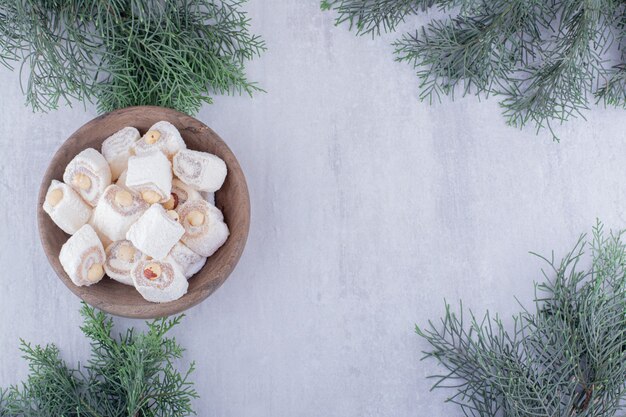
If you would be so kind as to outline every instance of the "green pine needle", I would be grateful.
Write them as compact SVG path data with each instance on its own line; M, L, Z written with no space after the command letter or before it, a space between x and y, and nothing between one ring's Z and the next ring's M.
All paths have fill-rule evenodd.
M29 365L29 376L25 382L0 393L0 417L109 417L186 416L194 414L190 402L198 396L189 377L194 369L193 362L186 372L182 373L176 370L174 363L182 357L183 350L173 338L165 337L171 328L179 324L183 316L172 319L161 319L149 322L147 332L138 334L131 328L117 339L112 336L113 320L85 304L80 311L85 321L81 329L90 341L92 353L86 365L72 368L60 359L59 351L54 345L34 346L22 341L21 349Z
M191 114L195 114L203 103L211 103L214 94L252 94L260 89L255 83L248 81L244 71L244 63L260 54L266 48L263 40L249 32L250 21L242 8L244 0L0 0L0 62L12 69L19 62L27 103L35 110L56 109L61 103L70 104L73 99L81 101L96 101L101 112L134 105L154 105L173 108Z
M623 232L606 235L598 222L590 244L582 237L571 253L558 264L553 257L545 259L549 265L545 283L536 285L535 312L525 309L513 318L511 326L488 312L482 317L476 317L470 310L468 318L461 303L459 313L454 313L447 303L445 317L437 324L430 322L426 328L416 327L416 331L430 346L424 357L434 359L446 370L443 374L430 376L435 382L432 388L446 388L455 391L448 401L459 405L466 416L479 417L574 417L611 417L624 410L626 398L626 245L622 240ZM584 253L588 247L591 253L591 266L583 269Z
M338 14L336 24L347 22L359 34L376 34L395 31L399 24L425 10L434 7L448 14L448 18L432 20L415 33L407 33L394 43L397 61L407 62L415 68L420 82L420 98L429 102L440 100L443 95L454 97L455 91L484 97L494 95L500 96L505 118L510 125L521 127L529 124L552 131L553 122L561 123L579 116L594 102L626 109L626 3L618 0L323 0L322 10L335 10Z

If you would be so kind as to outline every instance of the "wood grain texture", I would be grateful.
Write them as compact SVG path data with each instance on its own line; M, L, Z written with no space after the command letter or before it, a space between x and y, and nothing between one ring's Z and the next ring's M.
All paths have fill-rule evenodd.
M72 292L91 305L115 315L134 318L156 318L179 313L201 302L214 292L227 278L234 269L244 250L250 226L250 201L245 177L235 156L221 138L207 126L196 119L171 109L149 106L140 106L122 109L97 117L80 128L65 141L53 157L42 180L39 192L37 213L39 233L45 254L57 275ZM143 135L156 121L167 120L178 128L189 149L209 152L218 156L226 162L228 173L224 185L216 194L216 206L222 210L231 234L225 244L208 260L203 268L189 280L188 293L176 301L160 304L148 302L132 287L124 285L106 277L96 285L84 287L74 285L63 269L58 258L61 248L69 236L57 227L42 208L46 193L52 179L61 180L65 168L72 158L82 150L90 147L100 150L102 142L108 137L125 126L135 126Z

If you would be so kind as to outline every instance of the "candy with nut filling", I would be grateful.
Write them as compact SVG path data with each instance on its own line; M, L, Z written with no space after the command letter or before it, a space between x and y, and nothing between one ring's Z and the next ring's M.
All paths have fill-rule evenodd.
M126 234L131 225L150 207L138 194L134 194L122 187L117 185L110 185L104 192L93 213L93 223L97 229L108 238L113 241L121 240L125 239Z
M112 180L116 180L127 167L129 157L133 155L133 148L135 143L140 137L139 131L133 127L125 127L109 137L103 142L101 150L104 157L110 165Z
M167 212L160 204L153 204L129 229L126 235L126 239L131 241L135 247L147 255L158 260L164 259L168 254L174 245L179 241L185 230L178 221L177 213L172 210Z
M181 239L183 243L196 253L202 256L209 257L219 249L225 242L229 235L229 230L224 220L222 212L216 207L204 200L198 200L194 201L190 201L179 207L178 212L181 223L186 231Z
M134 151L138 155L159 151L170 159L180 150L187 147L177 128L167 121L159 121L153 125L143 137L135 143Z
M188 282L176 264L172 262L152 260L144 260L137 263L131 271L131 277L135 287L142 296L148 301L160 303L172 301L180 298L187 292L188 286Z
M93 228L90 225L86 224L70 237L66 243L62 246L59 256L59 260L65 271L74 284L78 286L90 286L100 281L104 275L104 265L106 258L105 252L101 242Z
M92 212L92 208L68 185L56 180L52 180L47 192L43 206L43 210L49 215L55 224L67 234L73 234L81 227L88 222Z
M108 164L105 158L96 150L92 148L87 148L74 157L67 166L63 175L63 181L77 191L82 198L91 206L95 206L107 186L111 184L111 172Z
M147 259L147 256L133 246L131 242L127 240L119 240L109 245L106 249L106 260L104 267L106 274L111 278L125 285L134 285L131 276L131 272L133 268L137 263Z
M205 265L207 258L194 252L182 242L178 242L171 250L166 260L175 262L180 268L184 276L188 279L195 274Z
M227 173L227 168L225 162L215 155L209 153L185 149L178 152L173 159L173 170L175 175L186 184L191 186L200 191L214 192L221 188L225 180Z
M167 210L174 210L184 203L189 200L198 200L203 198L200 193L191 187L185 184L178 179L173 179L172 182L171 197L167 202L163 203L163 207Z
M171 195L172 177L171 165L168 159L160 151L146 154L129 157L128 168L125 179L125 183L127 187L140 194L145 201L150 204L159 203L163 203L169 200Z

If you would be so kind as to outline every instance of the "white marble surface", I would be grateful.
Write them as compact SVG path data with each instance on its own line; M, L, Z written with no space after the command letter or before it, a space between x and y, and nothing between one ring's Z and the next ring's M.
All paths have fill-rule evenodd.
M391 36L360 39L332 24L332 14L319 12L318 0L252 0L249 7L255 31L264 36L270 50L248 68L250 75L268 91L254 98L219 98L197 116L217 131L232 147L248 176L253 212L249 242L238 268L218 292L191 311L175 333L199 368L193 377L202 396L195 404L200 416L241 417L298 416L306 417L429 416L460 416L458 409L442 403L444 392L429 393L426 375L436 370L434 363L418 361L425 346L413 332L414 324L441 316L443 298L454 301L463 296L466 305L480 311L487 308L506 314L516 311L513 295L530 301L541 263L527 251L562 254L600 217L610 227L625 226L626 181L626 120L624 111L595 109L587 113L588 121L574 121L561 129L562 143L553 143L544 131L537 137L532 129L518 131L505 125L496 102L467 98L430 107L417 101L417 81L409 67L392 61ZM94 106L67 108L48 114L34 114L24 105L17 74L0 68L0 127L0 232L0 386L19 382L28 370L18 351L19 337L36 343L57 342L68 361L84 360L89 347L79 331L79 300L55 277L42 252L36 231L35 202L40 179L54 151L69 134L96 115ZM142 323L122 318L120 327Z

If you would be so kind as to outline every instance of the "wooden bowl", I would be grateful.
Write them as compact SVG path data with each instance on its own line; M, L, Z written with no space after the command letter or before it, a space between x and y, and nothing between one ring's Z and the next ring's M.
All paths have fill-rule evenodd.
M171 109L149 106L140 106L122 109L97 117L80 128L64 142L54 156L43 177L39 192L37 216L40 238L45 252L51 265L62 282L75 294L90 305L115 315L136 318L156 318L178 313L203 301L223 283L235 267L244 249L248 234L250 221L250 207L248 190L243 172L233 153L219 136L207 126L194 118ZM204 267L190 279L187 294L175 301L159 304L146 301L133 287L124 285L107 277L98 283L88 287L80 287L73 284L61 265L58 258L61 248L69 236L56 226L42 208L48 187L53 179L61 181L66 166L74 156L84 149L90 147L100 150L102 142L109 136L126 126L135 126L143 135L155 122L166 120L176 126L190 149L213 153L225 161L228 171L224 185L216 194L216 204L222 211L230 231L229 239L213 256L209 257Z

